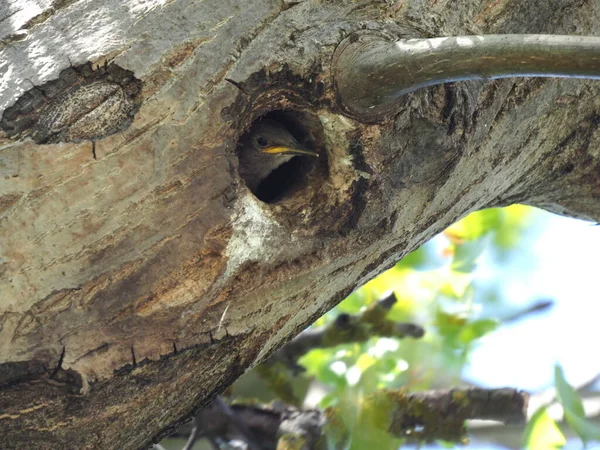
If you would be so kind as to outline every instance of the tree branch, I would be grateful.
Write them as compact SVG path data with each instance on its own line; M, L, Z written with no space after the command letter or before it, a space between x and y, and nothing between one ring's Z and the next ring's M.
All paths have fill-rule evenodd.
M473 419L490 420L514 424L525 423L529 394L511 388L495 389L468 388L464 389L437 390L409 393L402 389L381 391L370 395L358 406L357 416L371 421L373 427L398 437L421 441L430 441L438 439L459 442L466 440L465 420ZM228 406L230 412L225 414L222 407L214 403L198 415L203 436L228 440L239 439L246 441L247 433L240 433L241 427L252 432L255 448L291 448L315 448L323 433L326 421L338 435L348 435L335 407L324 412L319 410L302 410L292 406L234 405Z
M238 404L228 405L221 399L222 404L214 402L198 414L197 419L202 429L202 435L210 439L230 441L236 439L248 443L250 448L259 449L273 449L278 448L278 441L282 440L280 448L285 448L291 442L297 443L302 442L299 446L293 447L298 449L302 448L311 449L322 436L322 427L325 422L324 414L318 410L301 410L291 406L277 406Z
M508 388L487 390L478 388L439 390L410 393L386 392L379 392L373 395L374 400L392 402L394 409L389 426L389 432L399 437L409 437L416 440L429 441L440 439L456 442L465 440L466 434L466 428L464 422L471 419L489 420L507 423L525 423L529 394L525 392Z
M386 319L387 314L397 301L395 293L391 291L357 315L341 314L332 322L325 326L304 331L274 354L267 364L280 361L297 373L305 370L296 363L301 356L316 348L334 347L341 344L359 342L364 342L374 336L402 338L410 337L419 339L426 333L421 326L411 323L398 323Z
M461 36L426 39L405 39L391 42L370 34L351 36L339 46L334 58L333 71L337 90L343 107L352 114L367 120L379 118L396 109L398 99L403 95L424 87L450 82L479 79L492 79L521 76L587 78L600 79L600 37L588 36L560 36L525 34Z

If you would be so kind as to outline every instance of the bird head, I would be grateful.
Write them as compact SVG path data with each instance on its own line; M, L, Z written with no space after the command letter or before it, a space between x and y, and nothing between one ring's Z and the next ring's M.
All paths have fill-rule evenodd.
M250 190L255 191L259 184L274 170L295 156L308 156L319 157L317 153L301 145L286 127L278 121L266 118L256 122L240 142L240 147L238 151L239 163L239 172Z

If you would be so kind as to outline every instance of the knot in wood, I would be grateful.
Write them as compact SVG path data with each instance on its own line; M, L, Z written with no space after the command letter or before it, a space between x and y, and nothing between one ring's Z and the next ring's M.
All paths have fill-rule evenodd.
M61 72L58 78L26 92L18 99L15 105L4 112L0 126L11 138L20 139L30 136L37 144L47 144L61 142L78 142L88 140L98 140L123 130L129 126L140 105L141 81L135 78L131 72L112 64L94 70L89 63L82 66L69 68Z

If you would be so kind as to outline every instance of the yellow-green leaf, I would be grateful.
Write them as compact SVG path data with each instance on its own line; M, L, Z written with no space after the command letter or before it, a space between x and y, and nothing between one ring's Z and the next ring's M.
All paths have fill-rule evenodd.
M539 408L529 421L524 434L524 441L523 446L528 450L545 450L562 448L566 443L566 439L554 421L548 414L546 408Z

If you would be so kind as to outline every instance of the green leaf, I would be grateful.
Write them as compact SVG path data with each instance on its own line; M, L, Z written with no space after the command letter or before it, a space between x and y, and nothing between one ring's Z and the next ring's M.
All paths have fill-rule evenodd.
M532 222L534 215L537 211L534 208L522 205L513 205L509 207L500 209L501 213L501 226L497 228L494 238L494 244L502 250L509 250L516 247L522 238L525 230Z
M345 424L351 431L351 441L350 450L376 449L387 450L394 450L398 449L402 441L387 432L387 428L393 409L392 403L381 399L384 395L376 395L376 401L373 401L373 397L364 397L360 396L355 397L357 401L345 405L348 409L346 417L349 413L354 416L352 421L345 420Z
M438 309L436 312L434 323L438 330L439 334L443 337L446 344L452 347L456 346L458 337L463 328L467 325L469 319L462 314L450 314Z
M333 352L326 349L313 349L301 357L298 361L302 366L306 368L308 374L315 375L324 370L330 363L334 356Z
M366 371L368 368L377 363L377 359L366 353L362 353L358 358L355 365L360 369L361 373Z
M426 256L425 244L418 249L412 252L405 256L397 263L395 267L399 269L415 269L427 263L429 258Z
M579 416L572 414L569 410L565 409L564 412L566 420L575 432L582 440L585 444L589 441L600 441L600 426L599 426L587 419L579 417Z
M465 240L469 241L478 239L499 226L501 215L501 209L493 208L475 212L470 214L458 222L449 227L445 232L447 235L451 236L455 239Z
M364 287L349 295L348 297L336 307L336 314L332 315L332 319L337 316L340 312L344 313L353 314L357 314L361 309L367 303L367 293Z
M430 271L445 266L445 258L443 254L440 254L439 249L431 242L427 242L418 249L405 256L395 265L394 269L398 271L404 270L423 271Z
M563 368L557 364L555 367L555 385L557 392L559 401L565 410L569 410L574 415L581 418L585 418L585 414L582 402L576 391L569 385L564 376Z
M555 385L560 403L563 407L565 418L573 430L582 440L584 444L591 440L600 441L600 427L592 422L586 419L582 401L573 387L567 383L562 369L559 365L555 365Z
M475 340L476 340L493 331L498 327L499 321L492 319L481 319L475 321L471 323L460 332L459 339L464 343L470 343Z
M531 418L528 423L524 433L523 446L528 450L544 450L562 448L566 443L566 439L554 421L547 413L547 409L544 407L537 410L535 414Z
M459 245L456 245L455 250L454 257L451 268L454 271L462 273L471 273L477 268L477 260L489 243L488 239L481 238L479 239L467 241Z
M468 299L468 294L472 292L471 288L472 284L472 276L462 273L454 273L439 284L438 293L452 299L463 301Z
M337 392L333 391L324 395L322 399L319 402L319 406L323 409L329 408L337 405L339 401L339 396Z

